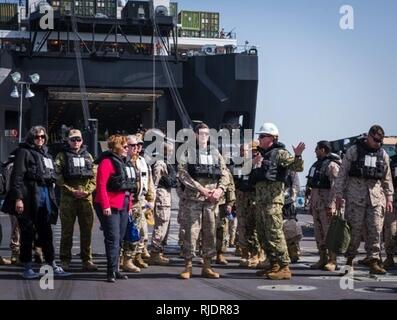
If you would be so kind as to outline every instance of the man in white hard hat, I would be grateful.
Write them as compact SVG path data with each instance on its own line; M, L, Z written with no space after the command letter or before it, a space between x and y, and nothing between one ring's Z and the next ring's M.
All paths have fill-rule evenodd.
M284 144L278 142L279 132L277 127L272 123L264 123L257 134L259 134L259 147L260 153L253 160L253 178L255 183L256 195L256 202L258 210L259 220L258 231L261 235L263 240L263 246L270 262L270 268L264 270L259 274L267 277L272 280L291 279L291 273L289 269L290 260L283 230L283 221L282 210L284 202L284 183L289 169L298 172L303 172L303 162L301 154L305 148L305 144L301 141L297 147L293 147L295 157L290 154L286 149Z

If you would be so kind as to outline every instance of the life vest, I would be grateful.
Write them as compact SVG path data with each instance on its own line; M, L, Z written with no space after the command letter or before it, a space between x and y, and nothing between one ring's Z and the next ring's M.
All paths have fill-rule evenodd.
M322 159L317 160L312 166L309 171L307 185L309 188L322 189L331 189L331 182L327 174L327 169L331 162L337 162L340 166L340 158L336 155L330 155Z
M351 166L349 173L349 176L354 177L367 179L378 180L382 179L385 176L386 172L387 165L384 160L384 151L382 147L377 150L370 150L364 142L364 140L361 140L356 144L357 148L357 161L352 161Z
M242 172L243 167L241 166L235 165L233 169L231 171L234 175L234 180L236 189L240 191L245 192L253 191L254 188L250 174L243 175Z
M47 150L44 146L43 149L39 150L33 147L24 144L22 147L29 151L32 156L34 160L34 163L29 163L26 174L26 178L29 180L34 181L40 184L49 184L54 182L56 178L54 164L53 160L50 154L47 153Z
M175 188L177 185L177 180L176 173L174 168L171 164L167 164L167 170L168 174L166 176L162 176L159 181L158 186L158 187L162 188L167 189Z
M201 178L208 178L212 179L217 180L222 176L222 172L219 160L219 158L215 157L210 150L209 146L206 153L202 152L196 149L196 160L195 164L188 164L188 172L190 176L194 179Z
M150 168L145 160L142 156L139 156L136 161L137 161L137 166L140 177L140 186L139 195L142 196L146 195L149 189L149 184Z
M65 179L71 180L76 179L88 179L94 177L93 168L93 160L88 152L85 148L77 152L70 149L67 149L63 152L65 156L65 165L62 172Z
M107 183L107 190L113 192L124 191L128 191L132 193L136 193L136 172L132 162L128 159L125 161L115 154L111 152L105 152L101 157L100 161L104 159L110 159L115 169L115 174L111 175Z
M288 169L278 165L277 160L277 155L280 150L286 150L284 144L278 142L273 144L271 148L267 150L262 150L261 154L263 158L262 162L261 167L253 170L254 177L255 182L268 181L276 182L276 181L285 183L288 173Z

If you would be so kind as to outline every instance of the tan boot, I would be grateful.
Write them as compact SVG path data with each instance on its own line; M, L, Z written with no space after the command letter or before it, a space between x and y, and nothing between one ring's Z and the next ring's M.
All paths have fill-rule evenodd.
M142 270L140 268L134 265L133 260L131 257L127 257L125 256L123 260L123 264L122 267L123 271L128 272L138 273Z
M292 275L288 265L281 267L280 268L277 272L269 272L267 275L268 278L272 280L287 280L291 279Z
M383 263L383 265L384 269L388 270L394 267L395 265L393 255L387 255L387 257L386 259Z
M0 256L0 265L10 265L11 263L11 261L10 260Z
M83 266L82 267L83 271L91 272L98 271L98 267L91 261L90 260L88 261L83 262Z
M20 264L19 257L19 251L15 250L13 250L11 256L11 264L16 265Z
M139 254L136 254L134 259L133 262L137 267L142 268L148 268L149 265L147 263L146 264L142 258L142 254L138 253ZM150 255L149 256L150 258Z
M323 269L324 267L327 263L328 257L327 258L327 253L325 249L321 249L319 252L320 256L320 258L318 262L310 266L311 269Z
M149 259L150 257L150 255L146 247L145 246L141 255L141 258L144 259Z
M240 256L242 255L242 249L238 246L236 246L235 252L235 256L239 257Z
M379 260L377 259L371 259L370 262L370 267L369 265L370 270L370 274L374 274L383 275L387 273L388 272L379 265Z
M369 267L370 263L370 258L368 257L363 258L365 259L359 260L357 261L359 265L364 265L368 267Z
M250 256L249 252L247 248L242 248L241 258L239 262L239 266L242 267L248 267L249 263L249 261L248 261Z
M329 258L328 262L324 267L325 270L328 271L335 271L337 263L337 257L335 253L331 252L329 252Z
M280 269L280 265L276 262L272 262L274 263L269 263L266 267L262 269L257 271L256 274L258 276L263 277L267 275L269 273L274 273L279 271Z
M192 275L192 261L190 258L189 260L185 260L185 269L180 274L180 278L183 279L190 279L190 278Z
M204 258L204 264L202 270L202 274L201 272L202 277L207 278L213 279L217 279L220 277L219 273L214 272L211 267L211 258Z
M156 265L165 266L169 264L169 259L163 256L161 252L156 252L152 251L150 255L151 255L151 258L149 260L149 264L152 265Z
M216 263L222 265L227 265L228 263L228 261L227 261L222 253L219 253L217 254Z
M254 255L253 255L249 258L248 263L248 268L256 268L259 263L259 258L257 254L256 254Z

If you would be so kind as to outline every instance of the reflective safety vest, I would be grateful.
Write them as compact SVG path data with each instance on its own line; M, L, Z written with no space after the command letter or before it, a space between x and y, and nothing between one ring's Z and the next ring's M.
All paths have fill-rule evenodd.
M64 151L65 159L65 165L62 172L65 179L71 180L76 179L92 178L94 176L93 169L93 161L89 153L85 149L79 150L81 151L77 153L69 149Z
M366 146L363 141L357 143L357 161L352 161L351 166L349 173L349 176L354 177L367 179L380 180L385 176L386 172L387 165L384 160L384 150L381 148L375 151L373 150L369 150Z

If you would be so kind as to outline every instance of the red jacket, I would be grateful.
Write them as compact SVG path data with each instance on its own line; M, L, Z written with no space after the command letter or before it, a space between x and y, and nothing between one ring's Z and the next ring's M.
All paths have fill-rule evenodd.
M99 164L97 172L96 185L96 195L95 202L101 205L102 209L111 208L122 210L124 206L125 193L124 191L114 192L108 191L106 188L109 177L116 173L113 163L110 159L103 159ZM130 201L128 210L132 208L133 200L132 196L130 196Z

